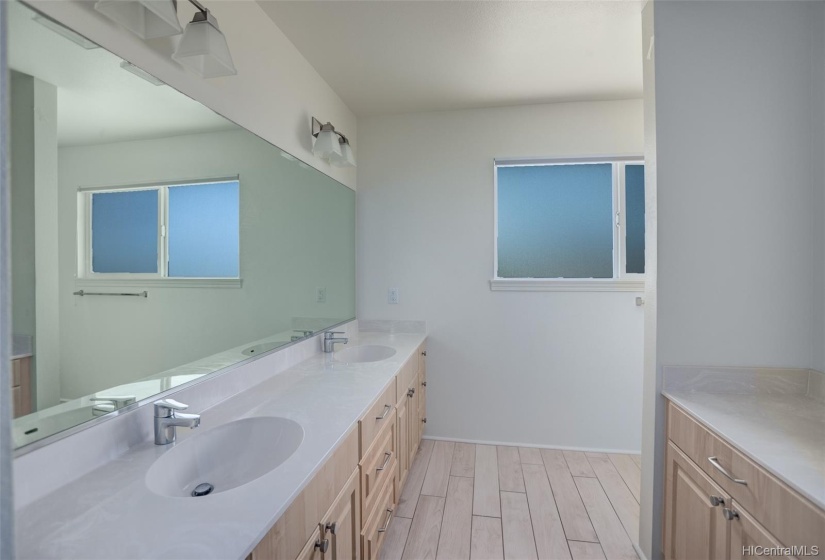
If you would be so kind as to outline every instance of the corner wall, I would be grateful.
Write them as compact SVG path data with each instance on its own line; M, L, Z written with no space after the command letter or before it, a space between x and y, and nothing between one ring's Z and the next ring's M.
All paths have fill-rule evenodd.
M202 79L180 66L170 58L179 37L165 38L145 41L109 20L94 10L94 0L28 0L29 5L80 33L240 125L353 189L356 183L355 168L335 168L311 153L310 121L312 116L331 122L349 138L358 156L356 117L255 1L212 0L204 2L218 20L222 31L226 35L238 74L229 78ZM178 2L179 20L183 26L191 19L195 9L187 2Z
M648 2L646 18L652 14L655 37L654 89L646 88L646 109L650 106L653 129L647 132L646 143L653 142L645 157L655 172L657 228L657 305L649 308L647 340L657 341L655 368L649 363L646 370L640 544L649 560L662 558L662 476L664 449L664 401L660 395L662 367L670 365L821 367L823 336L823 238L823 133L823 59L823 3L787 1L743 2L688 1ZM647 97L655 89L655 101Z
M360 136L358 210L358 318L425 319L428 325L428 436L576 448L639 451L641 443L641 414L643 309L635 305L636 292L491 292L489 284L493 271L493 158L641 154L643 150L642 101L574 103L411 114L358 119ZM387 304L387 289L399 287L400 305Z

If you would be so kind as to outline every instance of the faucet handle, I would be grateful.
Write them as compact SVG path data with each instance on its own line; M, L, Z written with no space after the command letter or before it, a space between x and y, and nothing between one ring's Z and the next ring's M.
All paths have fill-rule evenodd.
M158 401L154 402L154 407L155 417L165 418L166 417L170 417L174 411L180 411L188 409L188 405L179 402L172 399L163 399Z

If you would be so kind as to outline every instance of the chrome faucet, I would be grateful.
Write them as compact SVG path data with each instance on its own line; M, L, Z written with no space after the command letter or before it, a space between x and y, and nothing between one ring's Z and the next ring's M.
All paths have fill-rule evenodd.
M188 408L188 405L176 401L171 399L165 399L154 402L154 436L156 445L164 445L172 443L176 440L176 427L188 427L192 430L200 425L200 415L192 414L187 414L179 412Z
M335 338L335 334L345 334L344 332L338 331L329 331L324 333L323 346L323 351L326 353L332 353L334 350L334 344L338 343L347 344L349 339L344 337L339 338Z

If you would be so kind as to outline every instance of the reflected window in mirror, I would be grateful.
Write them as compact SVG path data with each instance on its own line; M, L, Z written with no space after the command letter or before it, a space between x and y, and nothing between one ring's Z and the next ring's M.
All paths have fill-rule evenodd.
M172 184L103 190L80 191L81 206L87 209L85 219L80 221L85 242L79 246L87 253L80 260L83 264L82 276L88 278L115 279L157 278L239 278L239 180L233 179L181 184Z

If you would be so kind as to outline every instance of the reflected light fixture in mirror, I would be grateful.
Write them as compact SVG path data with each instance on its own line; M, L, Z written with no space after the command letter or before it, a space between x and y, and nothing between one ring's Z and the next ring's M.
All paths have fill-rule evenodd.
M94 6L97 11L139 36L144 40L181 34L183 30L177 18L177 0L98 0Z
M189 68L203 78L210 78L228 76L237 74L225 36L220 30L217 21L211 13L196 2L191 2L199 8L191 22L187 25L179 44L172 57L177 62Z

